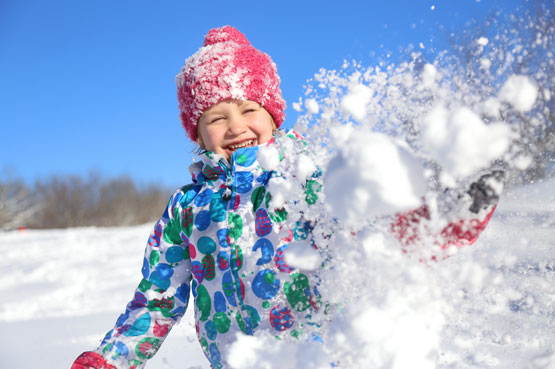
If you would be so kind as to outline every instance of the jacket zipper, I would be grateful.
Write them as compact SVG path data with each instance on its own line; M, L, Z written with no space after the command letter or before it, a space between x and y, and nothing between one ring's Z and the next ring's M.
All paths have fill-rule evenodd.
M237 245L233 242L230 246L230 268L239 305L239 313L245 325L245 332L249 335L253 335L252 323L242 297L240 279L238 272L237 259L238 261ZM229 166L225 159L220 159L218 163L226 174L226 190L222 196L224 200L229 201L235 198L236 193L235 191L236 185L234 175L233 177L234 169L233 161L231 158L231 165ZM229 225L229 213L233 211L231 208L226 213L226 219Z

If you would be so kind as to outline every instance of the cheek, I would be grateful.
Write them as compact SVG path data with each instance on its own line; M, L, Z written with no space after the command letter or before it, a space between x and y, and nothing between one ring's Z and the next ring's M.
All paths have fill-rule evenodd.
M204 148L211 151L217 148L218 146L218 142L222 141L221 140L220 137L220 133L218 129L214 129L217 127L209 127L211 128L202 127L204 128L199 130L200 135L204 144Z
M272 120L265 119L261 119L257 121L256 126L256 131L259 141L259 143L264 143L269 140L272 136L273 132L273 125L271 121Z
M264 131L264 132L259 135L259 144L262 144L268 142L272 137L273 131L271 126L268 126Z

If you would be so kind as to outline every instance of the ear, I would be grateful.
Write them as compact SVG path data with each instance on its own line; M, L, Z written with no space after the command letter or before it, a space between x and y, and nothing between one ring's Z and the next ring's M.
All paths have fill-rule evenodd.
M197 129L197 138L196 143L199 147L199 148L204 150L205 148L205 146L202 137L198 131Z

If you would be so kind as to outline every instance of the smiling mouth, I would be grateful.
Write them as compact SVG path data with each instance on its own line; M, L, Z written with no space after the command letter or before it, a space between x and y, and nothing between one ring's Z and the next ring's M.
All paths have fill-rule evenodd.
M238 149L247 147L251 147L256 145L257 141L256 139L252 139L250 140L244 141L240 143L229 145L227 147L228 150L232 152L233 152Z

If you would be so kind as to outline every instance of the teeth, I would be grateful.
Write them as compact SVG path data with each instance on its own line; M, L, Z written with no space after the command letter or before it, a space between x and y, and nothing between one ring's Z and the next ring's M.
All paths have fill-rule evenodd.
M244 142L243 142L239 144L231 145L228 146L229 149L233 151L239 149L239 148L248 147L252 146L254 144L254 140L249 140Z

